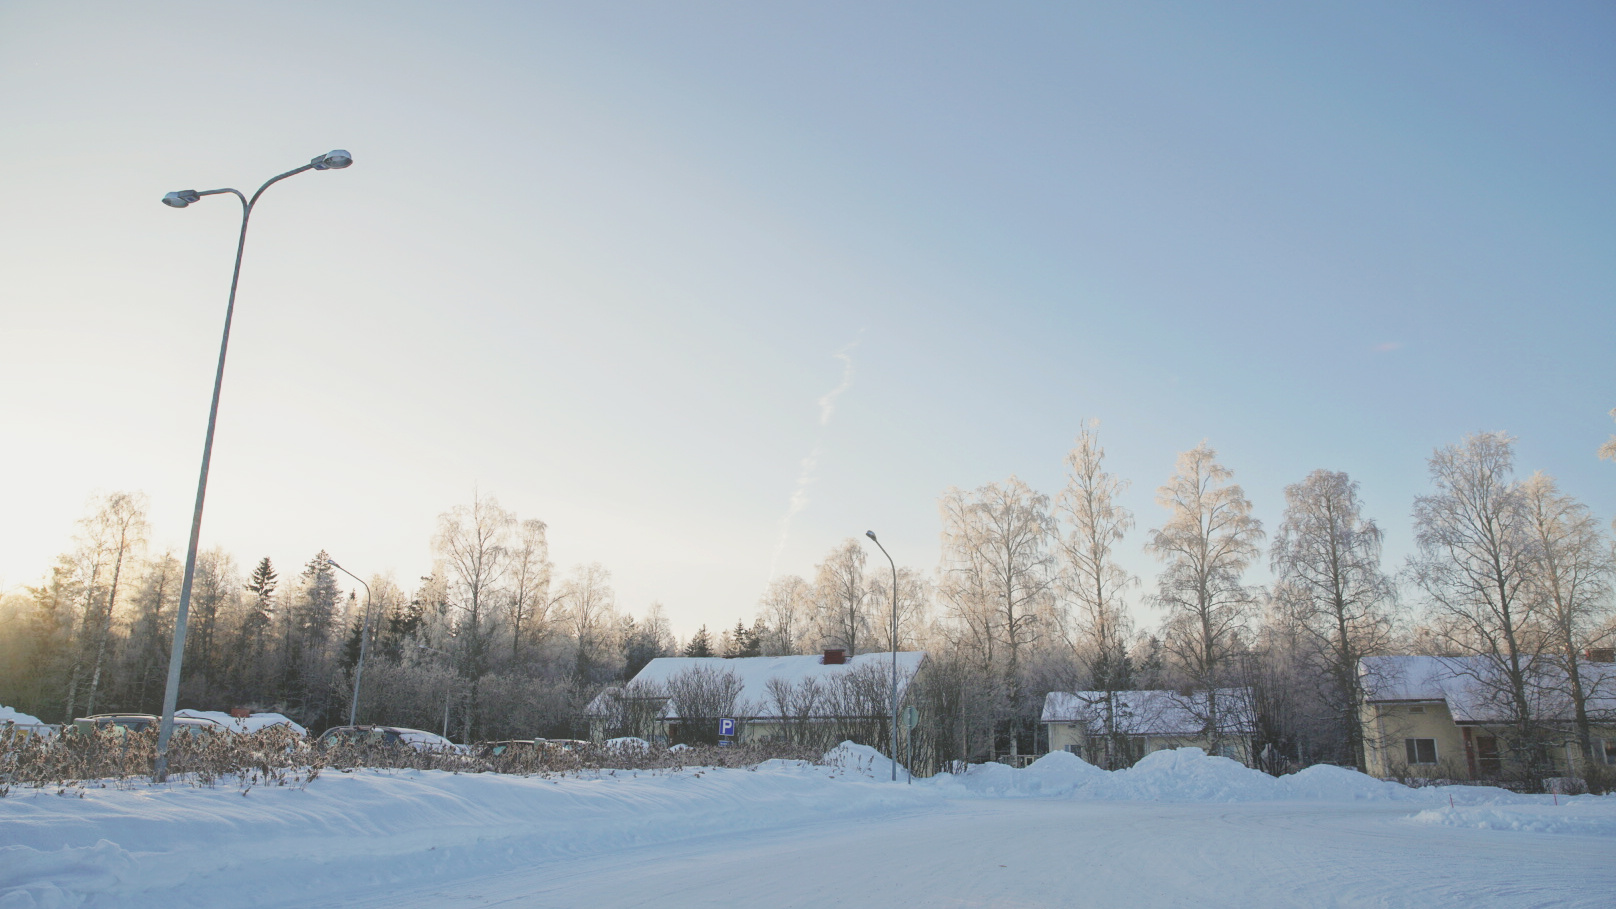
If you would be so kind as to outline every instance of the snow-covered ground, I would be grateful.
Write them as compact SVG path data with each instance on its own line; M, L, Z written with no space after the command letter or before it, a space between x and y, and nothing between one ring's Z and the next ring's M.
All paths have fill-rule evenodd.
M909 906L1448 906L1616 906L1616 797L1520 796L1482 786L1413 790L1324 766L1278 780L1191 749L1153 754L1130 770L1107 773L1066 754L1052 754L1023 771L987 764L962 775L891 784L886 761L864 747L842 746L829 767L772 761L754 770L612 771L556 778L406 771L326 773L304 788L166 785L13 792L0 802L0 908L70 906Z

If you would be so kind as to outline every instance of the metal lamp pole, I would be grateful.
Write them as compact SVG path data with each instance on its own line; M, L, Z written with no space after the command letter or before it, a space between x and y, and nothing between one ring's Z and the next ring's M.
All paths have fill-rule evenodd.
M255 204L268 187L281 180L308 170L342 169L352 164L352 157L347 151L339 149L316 157L308 164L271 178L248 199L238 190L227 188L205 191L187 190L168 193L161 201L173 208L183 208L207 195L228 193L236 195L244 207L209 416L180 599L177 611L153 776L158 783L166 780L166 750L172 734L186 633L186 621L194 576L204 501L231 324L249 218Z
M361 632L361 648L357 664L348 726L356 725L356 714L359 701L361 683L370 632L370 626L372 593L366 582L333 560L327 559L327 564L352 578L363 586L367 594Z
M897 682L898 678L897 661L897 580L895 563L872 531L866 531L866 535L873 541L888 559L891 567L893 580L892 587L891 633L892 661L891 692L891 712L892 716L891 735L891 781L896 782L896 760L898 733L898 703Z

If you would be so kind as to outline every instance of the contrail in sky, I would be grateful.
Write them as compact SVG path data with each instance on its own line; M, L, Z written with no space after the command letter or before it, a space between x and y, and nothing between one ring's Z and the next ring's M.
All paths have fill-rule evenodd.
M818 461L823 449L823 430L829 423L834 413L836 399L851 388L855 374L851 353L860 341L856 339L833 354L833 358L843 361L843 369L840 383L818 399L820 436L813 449L801 462L798 477L786 511L780 522L780 536L770 564L769 579L774 579L778 561L788 541L790 525L794 517L806 509L809 503L808 488L814 480Z

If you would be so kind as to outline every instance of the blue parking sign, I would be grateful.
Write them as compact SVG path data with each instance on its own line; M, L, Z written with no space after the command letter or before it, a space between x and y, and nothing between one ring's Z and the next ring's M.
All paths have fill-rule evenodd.
M719 721L719 735L731 737L735 735L735 720L732 718L721 718Z

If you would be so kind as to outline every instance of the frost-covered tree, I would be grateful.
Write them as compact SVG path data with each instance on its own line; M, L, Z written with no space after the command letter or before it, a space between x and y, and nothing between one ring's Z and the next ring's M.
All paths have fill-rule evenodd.
M1224 726L1215 690L1229 681L1235 655L1257 600L1253 591L1243 584L1243 573L1260 555L1259 543L1264 534L1241 487L1230 482L1234 473L1217 462L1215 451L1205 442L1179 456L1175 475L1157 491L1157 502L1169 511L1163 527L1151 530L1147 549L1164 563L1154 600L1166 613L1162 636L1165 648L1191 683L1207 692L1204 722L1214 747L1218 746Z
M1549 659L1565 673L1568 695L1573 707L1578 741L1585 763L1591 764L1595 758L1588 704L1593 693L1585 686L1582 653L1607 641L1611 632L1613 559L1610 546L1586 506L1559 491L1553 478L1537 472L1522 485L1535 556L1531 579L1532 594L1550 635ZM1598 692L1608 697L1612 692Z
M866 553L858 540L849 538L834 548L818 566L815 581L817 630L824 646L845 649L851 657L867 648L872 638L872 626L869 587L865 573Z
M1129 484L1103 469L1104 453L1093 426L1085 427L1066 460L1068 468L1067 484L1056 500L1058 516L1064 521L1064 533L1059 540L1062 591L1073 608L1069 623L1071 643L1088 669L1088 689L1109 692L1133 687L1128 649L1132 634L1124 593L1138 582L1117 560L1117 548L1133 525L1133 515L1117 501Z
M160 705L172 640L174 616L184 566L170 554L166 553L148 563L131 599L132 617L123 670L121 702L132 708L155 713Z
M576 644L576 672L582 679L616 670L611 657L615 645L611 632L616 624L617 611L615 594L610 584L610 572L599 563L576 566L562 589L562 600L565 605L565 619Z
M521 522L518 535L512 548L510 562L509 622L511 629L511 660L513 664L520 662L525 642L541 641L548 632L553 617L551 613L557 599L550 596L553 566L548 557L547 526L542 520L530 519Z
M1363 517L1357 484L1344 473L1318 469L1301 482L1285 488L1287 506L1269 555L1276 580L1273 598L1294 624L1301 646L1317 658L1327 680L1324 696L1342 738L1343 757L1364 770L1364 746L1358 713L1361 690L1359 659L1384 651L1390 640L1393 585L1380 568L1382 533L1374 521Z
M1022 722L1027 719L1022 680L1022 653L1056 623L1057 565L1051 550L1055 537L1055 523L1051 515L1049 499L1013 476L1002 484L991 483L968 494L953 488L941 500L943 550L941 592L956 620L988 649L983 663L995 669L1002 679L1011 716L1010 743L1012 752L1018 751Z
M790 655L802 652L809 643L803 639L809 634L814 614L815 592L812 585L796 574L773 578L758 604L758 620L768 628L761 641L762 652L766 655Z
M210 682L222 677L221 624L232 612L241 583L234 561L226 551L217 547L198 554L187 621L184 666L188 677L202 680L201 689L207 690Z
M1460 444L1437 449L1428 462L1433 493L1415 498L1414 516L1417 551L1410 561L1410 575L1424 596L1436 630L1457 650L1479 657L1484 668L1476 674L1475 683L1491 689L1510 712L1513 729L1504 744L1519 764L1532 774L1544 768L1547 758L1533 689L1545 640L1533 585L1537 561L1528 500L1520 483L1513 479L1513 439L1503 432L1468 435Z
M80 562L85 568L85 601L79 635L79 647L66 692L66 713L71 719L82 693L87 714L95 712L96 700L109 653L114 616L125 570L138 556L145 543L148 530L146 496L137 493L113 492L92 502L93 513L80 522Z
M897 572L897 641L893 641L893 624L891 617L893 605L891 573L872 572L868 583L870 612L873 618L871 637L875 651L909 650L917 646L919 633L927 621L931 598L931 585L921 573L907 567L898 567Z

